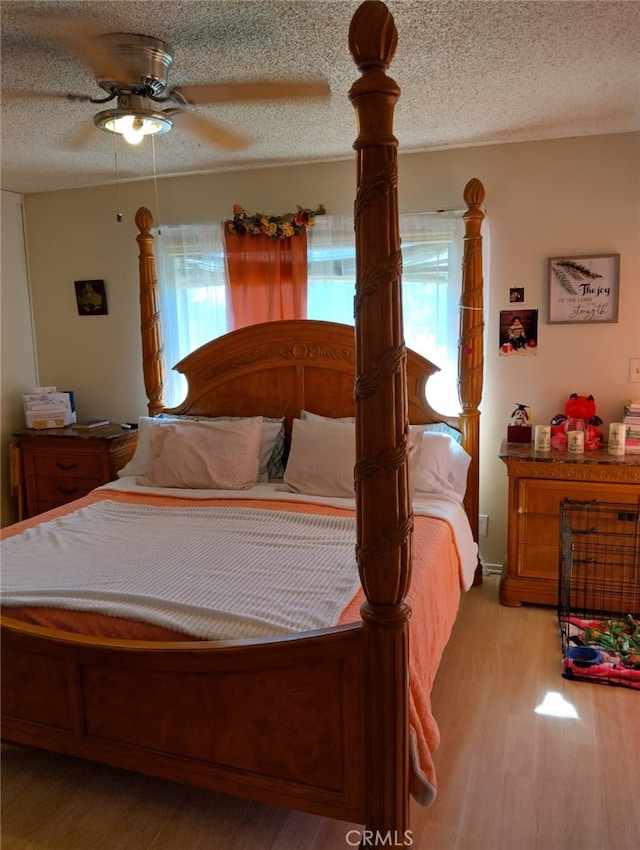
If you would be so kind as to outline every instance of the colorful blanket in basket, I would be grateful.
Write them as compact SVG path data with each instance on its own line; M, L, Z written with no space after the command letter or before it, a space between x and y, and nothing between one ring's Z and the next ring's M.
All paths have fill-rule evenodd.
M616 618L587 620L571 616L562 623L563 633L569 636L564 655L563 674L569 678L603 681L640 689L640 620L630 615Z

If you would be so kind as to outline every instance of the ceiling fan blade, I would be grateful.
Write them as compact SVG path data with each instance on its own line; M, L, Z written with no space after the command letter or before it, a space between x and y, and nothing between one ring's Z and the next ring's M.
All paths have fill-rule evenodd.
M176 125L206 142L229 151L240 150L248 145L248 139L241 135L229 130L221 125L207 120L196 114L178 109L173 110L165 110L169 115Z
M87 95L83 95L68 93L45 92L39 91L12 91L2 90L1 95L2 101L45 99L66 100L76 102L89 102L91 98Z
M188 103L196 105L203 104L254 101L287 100L322 98L329 98L331 90L327 82L323 80L303 82L293 82L271 81L261 81L189 86L179 86L172 89L171 93Z
M88 146L98 132L99 132L92 120L82 125L76 130L66 135L63 141L63 147L69 149L80 150Z
M21 15L17 20L28 24L33 34L43 42L55 45L83 60L96 76L100 73L110 76L117 74L122 65L115 56L111 55L105 50L99 32L108 32L108 23L93 12L72 13L63 10L58 12L48 13L28 11Z

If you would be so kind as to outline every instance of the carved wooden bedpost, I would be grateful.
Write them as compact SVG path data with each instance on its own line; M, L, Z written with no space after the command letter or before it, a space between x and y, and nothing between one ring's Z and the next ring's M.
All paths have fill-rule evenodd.
M479 505L479 434L480 412L478 408L482 397L484 356L483 347L483 281L481 228L484 217L481 207L485 197L485 188L479 179L473 177L465 186L464 195L467 211L464 215L465 229L463 262L459 351L459 398L462 410L461 423L464 444L472 459L469 469L465 506L474 539L478 541ZM474 584L480 584L482 580L481 564L476 569Z
M143 367L144 382L148 401L149 416L154 416L163 409L164 374L163 349L157 294L157 281L153 248L154 238L150 232L153 222L153 217L147 208L142 207L136 212L135 221L140 234L136 237L139 247L140 302Z
M409 821L408 621L410 612L405 600L410 581L413 515L408 483L408 416L406 362L402 320L401 263L397 198L397 141L393 135L393 112L401 89L386 73L397 43L395 23L385 4L376 0L365 0L352 19L349 35L350 51L362 75L348 93L357 114L359 135L353 146L358 151L358 182L355 209L356 254L356 461L357 561L366 600L362 608L365 642L368 771L367 828L386 834L391 831L400 843Z

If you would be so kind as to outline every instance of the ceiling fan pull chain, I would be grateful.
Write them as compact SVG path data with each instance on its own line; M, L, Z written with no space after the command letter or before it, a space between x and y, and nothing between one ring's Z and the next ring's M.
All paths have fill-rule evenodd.
M116 193L117 209L117 222L122 222L123 218L122 214L120 211L120 195L119 186L118 163L117 140L117 134L113 133L113 138L114 150L115 172Z
M153 171L153 178L156 209L156 219L158 223L157 235L160 236L162 233L160 221L161 223L159 200L157 180L156 158L155 145L155 137L151 135Z

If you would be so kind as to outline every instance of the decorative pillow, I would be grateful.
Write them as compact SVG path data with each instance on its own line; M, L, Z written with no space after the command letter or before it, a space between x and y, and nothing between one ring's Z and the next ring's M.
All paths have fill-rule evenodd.
M330 497L354 497L355 435L355 428L353 424L323 420L309 420L293 419L291 446L281 489L291 492Z
M204 489L244 490L254 485L257 479L262 428L261 418L257 417L234 422L169 421L155 424L151 429L151 449L153 457L148 469L138 482L144 486Z
M274 418L263 417L261 453L258 481L282 480L284 473L285 426L284 417ZM266 473L263 464L265 455L267 456Z
M161 414L157 417L140 417L138 421L138 438L135 452L132 458L118 473L118 477L132 476L137 477L145 474L153 457L150 444L152 424L186 421L209 422L227 422L240 421L261 417L227 417L173 416ZM284 465L283 461L285 432L284 427L284 418L272 418L262 417L262 426L258 482L283 479Z

